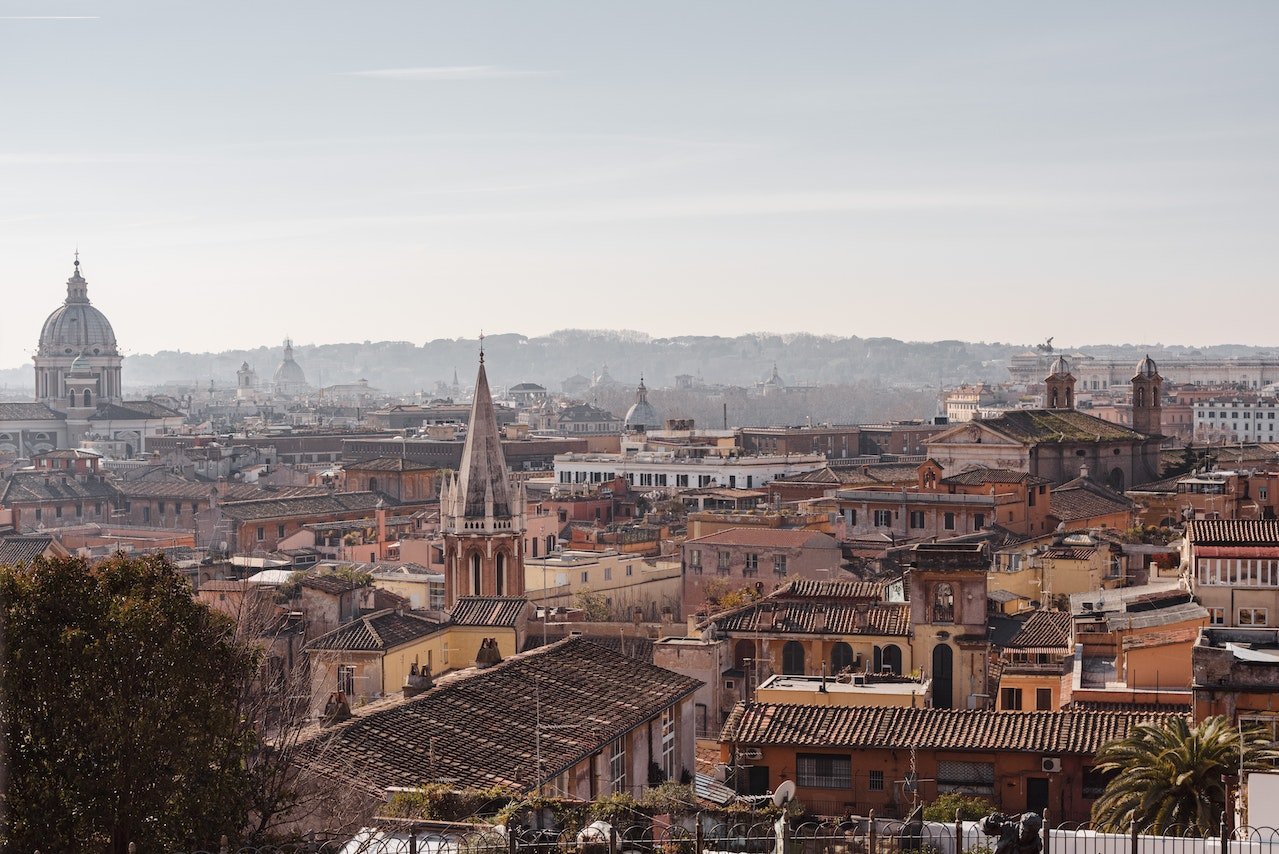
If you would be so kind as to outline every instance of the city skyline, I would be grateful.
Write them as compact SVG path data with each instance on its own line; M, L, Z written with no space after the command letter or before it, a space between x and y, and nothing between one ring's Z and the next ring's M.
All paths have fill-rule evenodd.
M1273 294L1278 60L1271 49L1279 15L1269 4L1237 4L1229 17L1193 4L1132 4L1107 11L1104 29L1088 10L850 4L721 4L596 10L573 4L390 5L370 16L327 2L295 10L226 4L214 15L188 4L0 4L0 70L7 82L0 273L9 292L23 294L0 314L0 368L28 364L40 321L60 302L78 244L92 301L112 318L126 354L271 345L287 333L300 343L471 337L479 330L537 335L564 328L638 329L656 337L777 331L926 340L1039 341L1050 335L1073 346L1131 341L1268 344ZM1224 310L1198 313L1195 301L1217 297Z

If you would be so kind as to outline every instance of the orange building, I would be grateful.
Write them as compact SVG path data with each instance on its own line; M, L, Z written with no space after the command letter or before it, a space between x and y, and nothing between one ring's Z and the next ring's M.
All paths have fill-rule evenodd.
M920 541L950 538L998 526L1015 534L1033 536L1051 531L1048 518L1052 490L1049 481L1020 471L989 468L976 468L945 477L941 466L931 459L917 466L915 484L898 488L860 487L839 491L836 496L844 539L856 545L864 543L871 549Z
M814 706L795 704L739 703L730 715L720 737L720 760L734 771L740 792L764 793L789 780L797 784L797 800L814 814L905 816L916 802L925 803L948 791L989 797L1003 814L1048 810L1055 821L1087 822L1093 801L1102 793L1106 778L1092 770L1094 754L1107 742L1125 737L1137 723L1167 719L1172 715L1137 711L983 711L884 707ZM913 772L918 788L913 794L904 783Z

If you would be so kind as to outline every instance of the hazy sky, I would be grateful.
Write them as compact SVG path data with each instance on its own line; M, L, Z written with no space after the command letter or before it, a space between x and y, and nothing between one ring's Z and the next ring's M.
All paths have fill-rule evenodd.
M44 316L61 301L77 242L94 302L108 314L126 351L201 350L275 343L287 333L302 343L391 338L416 341L506 331L536 334L567 326L641 329L657 335L785 330L875 336L1092 343L1126 341L1274 343L1279 294L1279 2L779 2L541 2L354 2L0 1L0 367L28 360Z

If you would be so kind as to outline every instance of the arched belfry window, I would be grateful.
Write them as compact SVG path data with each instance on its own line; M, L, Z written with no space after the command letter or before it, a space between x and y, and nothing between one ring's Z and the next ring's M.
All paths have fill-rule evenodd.
M948 583L939 583L934 590L933 623L949 623L954 621L954 594L952 585Z
M496 557L496 595L501 596L506 595L506 554L499 552Z
M473 552L470 559L471 579L471 595L481 595L481 567L482 561L479 552Z

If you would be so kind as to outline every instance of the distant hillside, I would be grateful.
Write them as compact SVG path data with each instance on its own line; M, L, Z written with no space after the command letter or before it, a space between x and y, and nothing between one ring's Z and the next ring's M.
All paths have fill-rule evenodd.
M1005 362L1028 345L953 341L905 342L889 338L754 334L734 337L696 336L657 338L630 331L564 330L534 338L513 334L487 336L485 343L491 382L498 388L529 380L559 392L563 380L575 374L589 376L606 365L613 379L630 387L643 374L651 388L674 386L676 375L689 374L710 385L749 386L770 377L774 363L787 385L834 385L868 383L883 387L927 389L969 381L1006 379ZM451 381L455 369L464 386L472 380L478 348L476 339L437 339L421 345L400 341L367 342L295 347L295 355L313 386L368 380L372 386L392 394L408 394L421 389L432 390L437 381ZM163 352L128 357L125 364L125 384L134 389L174 383L207 386L210 380L222 388L234 383L236 370L246 360L267 383L283 355L280 346L212 353ZM1255 355L1263 349L1228 345L1197 349L1177 346L1119 345L1076 349L1102 357L1127 357L1136 362L1146 351L1156 358L1189 354L1219 357ZM30 388L33 379L29 365L0 371L0 388Z

